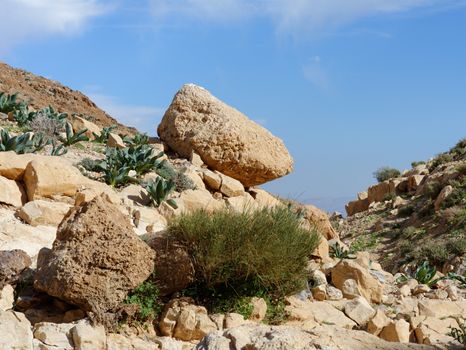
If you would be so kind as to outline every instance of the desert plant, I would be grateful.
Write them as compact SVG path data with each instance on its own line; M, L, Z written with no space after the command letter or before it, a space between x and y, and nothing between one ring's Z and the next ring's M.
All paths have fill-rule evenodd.
M146 184L145 187L149 195L154 206L156 207L160 206L164 202L165 202L175 209L179 208L176 203L173 199L168 199L169 195L172 193L175 188L174 182L170 180L165 180L158 176L156 179Z
M179 170L174 167L168 162L164 162L155 170L157 174L164 178L164 179L173 181L175 184L177 192L182 192L189 189L195 189L196 187L193 181L185 174L183 170Z
M29 124L35 117L36 116L36 112L30 111L27 105L23 104L17 109L13 112L13 116L15 120L18 124L20 126L25 126Z
M413 161L411 164L412 168L413 168L419 165L425 164L425 161Z
M116 127L116 125L112 125L108 127L104 127L101 131L100 135L97 134L93 132L94 139L93 142L100 143L106 143L109 137L109 135Z
M144 145L140 145L142 146L124 148L122 149L117 149L114 151L114 155L117 161L121 163L122 166L126 166L135 171L137 175L142 175L146 173L158 169L164 161L159 159L164 155L163 151L153 156L153 150L150 146Z
M377 169L373 174L374 178L376 178L379 183L396 177L400 176L401 172L397 169L388 167L384 167Z
M461 155L465 153L466 153L466 138L459 140L458 142L451 150L450 148L450 153L452 153L456 155Z
M125 304L137 305L138 311L137 320L143 322L153 320L157 318L160 313L162 309L162 304L159 299L159 290L157 286L154 282L154 278L152 274L152 276L144 282L131 292L128 295L125 300Z
M457 341L462 344L466 346L466 319L463 319L463 321L460 321L458 317L457 321L459 328L454 327L450 327L450 332L448 335L452 336Z
M351 254L349 250L346 249L337 242L335 244L330 246L330 255L332 258L341 259L354 259L357 257L352 254Z
M66 146L70 146L79 142L84 141L88 141L89 139L85 134L87 131L87 129L79 130L78 132L74 133L72 126L70 123L66 123L65 126L65 133L66 133L65 137L60 137L59 140Z
M61 131L63 130L63 122L58 119L49 118L46 114L42 113L38 113L29 121L28 125L31 130L35 133L41 133L50 139L56 139Z
M430 169L432 170L436 168L441 165L448 163L454 160L454 158L452 154L448 153L442 153L438 155L432 160Z
M149 143L149 137L146 133L142 134L138 133L132 137L126 136L125 136L122 138L124 143L125 143L129 146L136 146L145 145Z
M19 109L23 104L18 102L17 103L17 98L18 94L17 93L10 95L3 92L0 92L0 112L8 114L9 113Z
M100 162L101 164L101 160L95 160L91 158L87 157L85 158L83 158L78 164L86 170L92 172L98 172L102 170L99 167Z
M31 134L27 133L20 135L16 136L12 136L4 129L0 129L0 151L13 151L18 154L33 153L44 147L43 146L43 136L37 134L31 137Z
M306 287L306 262L319 243L319 237L316 231L310 231L302 227L301 221L297 219L296 215L286 208L277 207L272 209L264 209L256 211L235 212L226 209L209 213L204 210L184 214L172 220L169 224L168 232L184 244L194 261L200 289L217 289L240 290L246 288L252 293L265 290L269 293L283 296Z
M51 142L52 144L51 156L61 156L67 153L68 151L68 149L62 144L57 144L57 141L54 139L53 138Z

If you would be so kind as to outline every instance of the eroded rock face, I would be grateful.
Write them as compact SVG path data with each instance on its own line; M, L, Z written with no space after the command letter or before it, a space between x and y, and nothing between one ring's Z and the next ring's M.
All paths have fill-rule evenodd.
M105 195L100 195L81 207L73 209L60 225L57 232L57 236L51 251L38 259L38 268L35 278L35 288L67 302L78 306L84 310L97 312L110 310L118 306L129 292L149 277L153 270L154 264L154 253L149 246L137 237L133 231L128 218L124 216L116 206L107 200Z
M203 162L211 168L238 180L246 187L258 185L286 175L292 171L293 161L283 142L261 126L253 122L240 112L224 103L210 94L206 89L190 84L183 86L175 96L161 123L158 127L158 134L170 147L184 157L189 159L193 151L200 155Z
M31 265L31 260L27 253L21 250L17 249L16 250L6 251L0 251L0 291L7 284L13 284L17 282L21 272Z
M162 296L163 295L168 295L181 290L185 288L194 281L194 267L190 257L185 248L178 242L172 238L159 236L151 239L146 243L155 251L155 260L156 282Z

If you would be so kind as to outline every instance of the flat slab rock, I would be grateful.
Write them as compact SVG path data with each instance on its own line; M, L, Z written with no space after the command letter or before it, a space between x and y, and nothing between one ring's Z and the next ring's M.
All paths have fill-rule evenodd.
M214 332L206 336L195 348L197 350L240 350L244 349L265 350L320 350L324 349L335 350L346 350L350 349L359 350L433 350L438 348L432 346L407 343L403 344L399 343L387 342L377 337L363 331L357 331L328 326L315 328L311 330L304 330L296 327L282 326L250 325L244 325L239 327L229 329L225 331Z

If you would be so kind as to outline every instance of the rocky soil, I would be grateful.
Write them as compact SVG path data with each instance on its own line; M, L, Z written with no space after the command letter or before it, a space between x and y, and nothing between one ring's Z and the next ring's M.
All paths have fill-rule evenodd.
M81 142L68 148L68 152L61 156L49 156L49 147L36 154L0 153L0 349L78 349L218 349L407 349L461 349L465 347L449 334L454 329L458 329L466 316L466 288L455 280L442 280L434 285L423 285L413 278L399 279L398 271L385 271L383 256L360 250L352 256L338 256L329 248L338 244L343 247L357 236L348 234L353 216L333 227L326 213L313 206L298 205L302 226L316 228L321 240L315 251L309 253L307 269L308 288L285 297L283 313L276 325L265 324L268 305L262 297L250 300L251 313L248 318L237 312L213 313L204 305L180 293L196 279L191 258L183 248L166 235L167 223L174 217L201 209L211 212L224 208L232 211L255 210L288 204L254 185L284 175L291 169L292 160L282 142L268 132L202 89L203 93L185 101L176 98L162 122L162 138L150 144L154 153L165 151L164 159L175 169L184 174L184 184L169 195L177 208L165 201L158 207L151 206L151 196L139 183L114 188L97 179L98 174L83 168L83 160L104 159L105 145L93 142ZM131 305L124 302L128 294L147 280L156 282L165 303L158 318L148 323L120 323L121 318L134 315ZM216 143L213 149L207 148L210 139L218 140L214 127L208 132L195 127L188 136L176 136L181 127L184 135L190 124L180 122L204 114L205 121L229 120L230 113L244 122L231 129L230 140ZM242 135L249 135L252 130L258 130L254 145L262 152L253 155ZM114 148L127 147L118 134L110 134L106 144ZM223 156L236 166L234 174L216 161ZM83 120L70 120L76 132L82 127ZM152 171L144 175L144 179L157 179L160 175ZM232 152L231 140L238 140L238 149ZM11 127L12 121L1 121L0 127ZM276 164L268 159L285 159L286 163ZM181 90L184 95L188 89L200 90L190 85ZM88 128L100 129L96 124L86 124Z

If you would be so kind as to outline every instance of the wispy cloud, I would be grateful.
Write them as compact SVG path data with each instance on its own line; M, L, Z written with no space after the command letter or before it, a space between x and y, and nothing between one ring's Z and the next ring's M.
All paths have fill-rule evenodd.
M81 31L91 18L101 15L109 11L111 7L104 4L102 0L2 0L1 4L0 19L0 31L2 35L0 42L0 52L4 52L8 50L12 47L28 39L32 39L39 38L50 35L64 35L73 34Z
M170 0L149 0L152 14L160 21L164 19L188 18L204 22L214 22L227 23L236 20L258 17L269 17L275 23L279 32L295 35L312 34L317 34L323 31L330 31L355 21L376 16L408 12L421 9L428 11L436 11L466 5L466 0L332 0L180 0L176 1Z
M96 103L98 107L104 110L123 124L136 127L139 131L146 132L150 135L156 135L156 129L164 113L164 109L155 106L135 105L131 105L123 103L113 96L107 95L99 92L95 92L95 88L88 89L86 94L92 101ZM94 92L89 92L89 90L94 90Z
M305 66L304 64L303 71L304 77L316 87L321 90L327 90L329 87L329 79L326 73L321 64L321 60L320 56L314 56Z

